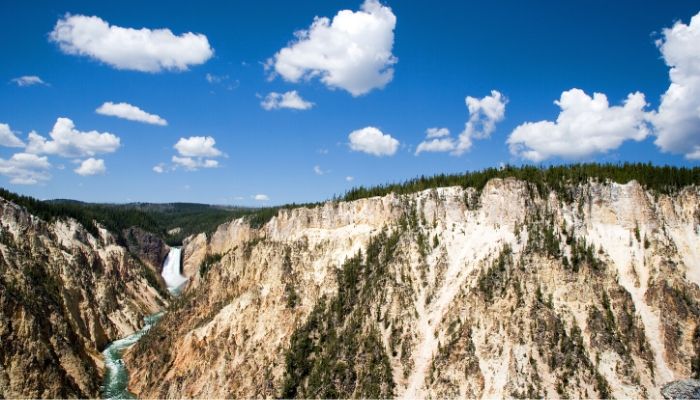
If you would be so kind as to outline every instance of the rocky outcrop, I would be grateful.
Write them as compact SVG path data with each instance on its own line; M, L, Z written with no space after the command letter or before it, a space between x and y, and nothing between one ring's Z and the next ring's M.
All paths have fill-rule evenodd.
M171 248L159 237L138 227L131 227L122 231L122 237L125 242L126 249L149 270L145 275L150 285L157 289L160 294L165 297L169 296L167 287L167 283L163 280L162 273L164 262Z
M687 380L675 381L668 384L664 385L661 391L664 399L671 400L679 400L700 399L700 380L694 379L689 379Z
M624 185L595 183L567 187L564 192L539 193L535 185L512 179L493 179L480 191L455 187L434 189L403 196L391 195L348 202L329 202L319 207L284 210L260 229L253 229L242 219L222 225L213 234L193 236L184 242L184 270L192 281L173 309L127 354L132 391L142 397L391 397L420 398L583 397L659 398L662 384L690 376L696 355L695 335L700 319L700 191L693 186L671 196L648 192L634 181Z
M125 239L128 250L135 256L147 265L151 267L159 276L162 271L164 261L168 254L170 249L168 245L159 237L138 227L132 227L127 229L123 230L122 235Z
M104 368L100 351L110 342L131 333L140 327L144 317L161 309L166 305L166 300L150 282L155 282L154 271L135 257L125 248L118 245L115 236L101 228L99 237L95 237L72 219L48 223L28 213L25 209L0 198L0 342L0 398L81 398L98 397ZM140 252L145 255L149 247L142 247Z

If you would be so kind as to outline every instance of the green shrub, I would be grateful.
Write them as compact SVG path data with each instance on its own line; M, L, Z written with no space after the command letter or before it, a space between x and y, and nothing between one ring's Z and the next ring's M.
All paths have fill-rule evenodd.
M200 277L205 277L207 273L213 265L219 262L222 258L224 254L218 253L213 254L207 254L200 264L199 271Z

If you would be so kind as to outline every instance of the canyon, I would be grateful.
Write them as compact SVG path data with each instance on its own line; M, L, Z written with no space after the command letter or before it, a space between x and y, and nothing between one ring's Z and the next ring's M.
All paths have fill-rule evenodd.
M376 398L496 397L659 398L664 385L698 375L700 366L700 189L692 184L667 194L652 190L633 180L623 183L593 180L544 190L531 182L513 178L493 178L480 187L444 186L402 194L394 193L304 207L282 208L268 220L255 224L247 217L230 220L213 230L186 237L180 253L142 231L116 235L101 228L97 238L70 219L45 222L6 200L0 204L2 275L0 297L2 307L0 393L5 397L97 397L105 368L100 352L111 342L143 329L145 316L165 312L124 354L130 392L142 398L249 398L253 397ZM174 251L182 261L182 272L166 260ZM177 298L167 292L187 280Z

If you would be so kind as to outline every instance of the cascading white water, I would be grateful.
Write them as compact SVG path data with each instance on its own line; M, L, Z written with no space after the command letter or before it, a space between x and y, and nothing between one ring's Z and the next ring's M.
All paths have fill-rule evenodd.
M163 315L163 311L155 314L145 317L143 328L129 336L112 342L102 353L104 357L107 369L104 382L102 386L102 394L103 398L112 399L130 399L136 397L128 391L128 373L122 358L125 350L135 344ZM172 247L164 262L163 269L161 274L168 287L169 292L175 296L178 295L183 285L188 279L180 273L181 249Z
M172 247L164 263L162 272L162 276L171 292L176 290L186 282L188 278L182 275L181 274L180 269L181 249Z

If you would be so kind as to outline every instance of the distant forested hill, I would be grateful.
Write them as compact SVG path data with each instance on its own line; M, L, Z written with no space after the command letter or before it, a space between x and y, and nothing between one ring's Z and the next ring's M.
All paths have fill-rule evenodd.
M97 221L120 238L124 229L136 226L162 237L169 245L179 245L184 237L194 233L209 232L228 220L248 216L254 224L261 215L272 215L277 209L269 209L221 206L191 203L167 203L163 204L145 203L114 204L86 203L74 200L60 199L43 201L27 196L19 195L0 188L0 196L26 208L30 213L48 221L63 218L74 218L94 235L99 234L93 221Z
M82 213L83 217L98 221L112 231L119 232L126 228L136 226L160 236L170 245L179 245L184 238L192 234L211 231L221 224L232 219L248 216L254 220L258 214L265 213L267 209L242 207L212 205L193 203L143 203L109 204L82 203L69 200L52 200L45 202L54 207L58 207L60 211L70 210L78 213Z

